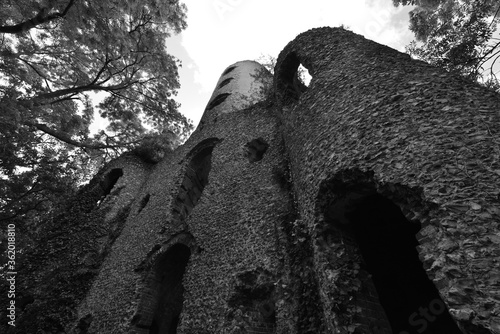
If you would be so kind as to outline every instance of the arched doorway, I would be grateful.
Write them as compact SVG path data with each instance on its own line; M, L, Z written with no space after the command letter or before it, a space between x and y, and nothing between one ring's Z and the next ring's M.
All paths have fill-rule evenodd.
M156 266L155 281L156 288L152 291L156 296L157 302L149 332L151 334L173 334L177 333L177 326L179 322L183 304L183 296L184 288L182 284L182 279L191 254L189 247L183 244L175 244L160 258Z
M418 244L415 235L420 228L420 224L408 221L403 214L398 206L388 199L373 191L364 190L360 192L347 192L333 201L326 207L324 216L326 223L335 225L336 229L352 239L362 257L361 269L369 274L369 278L375 287L380 305L384 311L394 334L462 334L450 315L434 284L428 277L418 256L416 248ZM361 312L361 317L370 317L369 312Z

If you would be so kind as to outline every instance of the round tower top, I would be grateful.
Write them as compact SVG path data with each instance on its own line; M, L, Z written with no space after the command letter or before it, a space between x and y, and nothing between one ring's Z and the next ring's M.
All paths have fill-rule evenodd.
M246 108L256 103L265 99L272 86L272 75L265 67L257 62L247 60L235 63L225 69L220 78L209 102L205 110L206 113L228 113L238 111Z

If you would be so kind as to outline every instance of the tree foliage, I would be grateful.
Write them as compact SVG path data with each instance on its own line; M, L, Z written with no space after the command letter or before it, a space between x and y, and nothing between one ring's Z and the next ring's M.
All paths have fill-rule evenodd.
M49 211L57 201L75 189L96 165L126 150L139 146L143 138L156 137L155 143L164 138L171 142L173 133L177 139L189 132L193 126L178 111L178 104L172 99L179 87L177 68L181 63L167 52L166 38L186 28L186 7L177 0L107 0L3 0L0 4L0 192L0 221L19 219ZM108 128L92 135L90 127L96 114L108 121ZM101 103L94 103L97 97Z
M498 85L496 74L498 70L495 66L500 56L500 39L494 37L500 18L499 14L500 4L497 0L393 0L394 5L412 5L416 6L410 13L410 30L414 32L416 39L407 46L407 52L416 57L430 63L458 73L473 80L481 79L491 85Z

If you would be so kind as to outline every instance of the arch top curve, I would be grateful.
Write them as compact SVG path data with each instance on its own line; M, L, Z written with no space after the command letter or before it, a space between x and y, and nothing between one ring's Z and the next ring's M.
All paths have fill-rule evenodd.
M400 207L409 221L413 221L416 216L420 224L424 227L428 225L431 219L430 212L436 212L438 208L435 202L424 199L423 190L419 187L413 187L405 184L385 182L380 180L372 170L362 170L355 168L338 171L323 180L319 185L318 191L315 198L315 214L319 217L326 207L332 204L332 198L335 200L341 199L342 204L357 202L370 196L379 195L386 197Z
M330 80L333 76L340 75L342 68L353 68L357 71L363 71L362 65L373 58L380 62L388 55L392 55L387 59L402 56L409 58L409 56L391 48L368 40L364 37L342 27L322 27L312 29L300 34L293 40L286 45L279 55L276 63L273 84L278 103L285 106L297 102L304 89L296 84L296 77L297 69L300 64L304 66L313 78L321 77Z
M297 70L299 65L303 65L313 77L326 65L325 60L332 58L329 51L332 45L336 45L335 38L337 35L342 34L345 30L341 28L335 28L325 27L323 28L315 28L300 34L293 40L286 45L279 55L276 63L273 83L278 101L285 105L295 102L305 89L298 81Z
M418 189L399 184L388 183L379 181L373 172L353 169L338 172L321 183L316 202L316 219L315 242L319 267L331 268L339 274L334 286L327 276L321 276L323 287L332 293L340 303L362 309L359 315L335 315L341 317L352 317L363 332L368 330L374 324L380 328L396 333L460 333L458 319L454 318L449 308L453 301L447 297L446 287L442 282L438 283L434 278L441 274L440 269L430 265L428 260L429 255L424 248L441 241L438 235L422 238L421 231L423 216L433 215L429 212L422 212L428 208ZM434 320L418 330L407 323L410 316L420 305L436 309ZM347 298L343 300L342 293L354 281L360 286ZM414 212L422 214L417 218L413 217ZM351 266L342 267L349 260Z
M143 329L151 333L176 333L180 320L183 309L184 297L184 289L183 282L185 273L191 256L196 249L194 237L188 232L182 232L173 236L161 246L156 246L152 251L153 253L150 258L148 268L143 277L141 291L136 312L131 321L131 333L140 333Z
M181 245L185 246L189 249L191 254L195 253L198 249L195 238L191 233L187 232L182 232L174 235L162 244L155 246L151 252L148 260L145 267L154 268L160 263L162 259L173 247L177 245Z
M164 243L158 251L158 254L161 254L169 249L173 246L177 244L182 244L193 250L197 248L195 237L189 232L182 232L172 236L169 240Z
M216 137L210 137L212 138L207 138L201 141L192 148L187 155L188 158L191 158L195 156L204 150L208 148L212 148L212 150L215 146L223 141L224 140Z

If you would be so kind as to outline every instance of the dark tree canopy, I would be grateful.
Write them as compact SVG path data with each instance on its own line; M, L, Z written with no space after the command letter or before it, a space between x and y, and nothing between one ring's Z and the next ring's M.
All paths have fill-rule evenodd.
M138 146L144 139L155 144L185 135L193 126L178 111L178 104L172 99L179 87L178 72L179 61L167 53L166 38L186 28L186 7L177 0L107 0L2 0L0 6L0 221L4 222L48 212L55 202L75 190L77 185L102 162L124 151ZM106 129L92 135L89 128L96 112L110 123ZM94 103L96 97L101 99L101 103Z
M494 37L500 18L499 14L500 4L497 0L393 0L394 5L413 5L417 6L410 13L410 30L414 32L416 39L407 47L407 51L413 56L449 70L454 71L474 80L480 79L490 85L498 88L498 80L495 72L499 71L495 65L500 55L500 40Z

